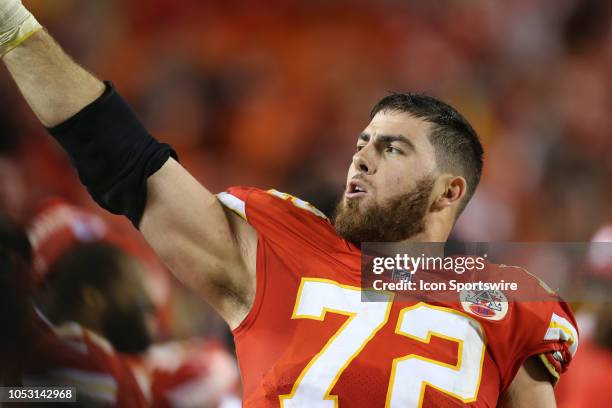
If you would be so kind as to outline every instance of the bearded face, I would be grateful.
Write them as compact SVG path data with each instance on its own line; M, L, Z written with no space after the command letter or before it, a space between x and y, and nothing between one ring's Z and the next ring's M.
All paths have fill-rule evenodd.
M389 199L382 205L373 200L368 204L361 202L362 198L343 199L337 206L335 216L335 227L337 234L358 246L364 242L395 242L407 239L425 230L425 219L434 182L431 177L425 175L415 186L412 190Z

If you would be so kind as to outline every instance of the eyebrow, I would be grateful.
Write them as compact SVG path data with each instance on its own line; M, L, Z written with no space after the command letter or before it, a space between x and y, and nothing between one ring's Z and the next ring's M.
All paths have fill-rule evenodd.
M376 135L376 141L382 143L386 143L399 142L404 144L408 146L411 150L416 150L414 143L409 139L402 135ZM371 139L371 135L367 133L361 133L359 136L359 140L367 142Z

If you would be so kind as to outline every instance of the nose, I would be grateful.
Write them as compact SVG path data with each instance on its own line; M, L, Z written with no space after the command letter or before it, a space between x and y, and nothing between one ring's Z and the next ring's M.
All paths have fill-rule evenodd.
M359 172L367 174L367 175L374 174L376 170L375 163L375 159L371 156L372 154L370 145L369 144L365 146L353 156L353 163L355 167Z

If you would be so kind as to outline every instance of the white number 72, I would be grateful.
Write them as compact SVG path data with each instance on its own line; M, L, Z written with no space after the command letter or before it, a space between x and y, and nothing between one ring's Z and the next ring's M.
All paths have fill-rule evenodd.
M324 319L327 312L349 316L347 320L305 367L295 382L290 394L279 396L282 408L338 408L338 396L329 394L344 370L365 346L388 321L393 298L391 294L377 293L369 296L371 301L363 303L360 288L342 285L332 280L304 278L300 285L292 318ZM421 407L426 384L467 403L475 401L478 394L485 352L484 332L478 321L452 309L420 303L400 311L395 333L428 344L432 335L444 338L459 343L457 365L451 365L412 354L394 359L385 407Z

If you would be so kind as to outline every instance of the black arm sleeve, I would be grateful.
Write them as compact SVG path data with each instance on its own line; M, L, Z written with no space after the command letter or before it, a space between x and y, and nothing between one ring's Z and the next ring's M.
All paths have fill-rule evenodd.
M102 207L115 214L124 214L138 228L146 202L147 189L146 182L148 177L156 172L171 157L178 159L174 150L168 145L157 141L149 134L125 100L121 97L110 82L105 82L106 90L99 98L63 123L48 130L67 152L71 161L77 168L80 180L86 187L93 199Z

